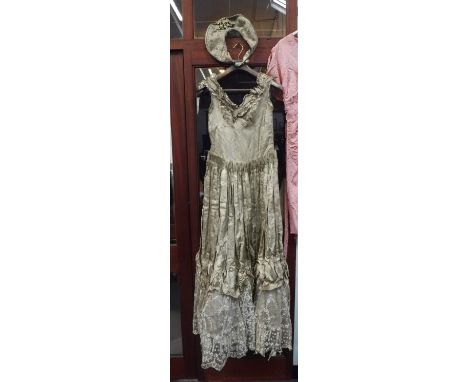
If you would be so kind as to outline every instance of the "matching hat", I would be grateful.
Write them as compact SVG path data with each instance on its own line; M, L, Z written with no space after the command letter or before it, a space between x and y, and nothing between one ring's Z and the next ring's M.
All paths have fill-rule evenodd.
M247 62L248 58L253 54L258 42L258 37L252 24L246 17L241 14L237 14L232 16L222 18L208 26L205 36L205 44L208 51L214 58L221 62L230 63L234 63L237 65L241 65ZM246 52L241 60L234 60L229 53L227 49L225 39L227 34L232 31L236 31L240 33L243 38L248 44L250 48Z

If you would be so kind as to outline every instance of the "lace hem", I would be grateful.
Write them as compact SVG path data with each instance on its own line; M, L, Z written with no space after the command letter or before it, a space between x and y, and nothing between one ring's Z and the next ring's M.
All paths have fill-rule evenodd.
M251 350L263 356L269 353L268 359L282 353L284 348L292 350L292 333L289 312L289 287L287 283L281 287L271 291L257 290L254 302L251 292L246 287L238 299L216 292L209 292L205 301L202 305L200 310L195 310L194 314L193 329L193 334L200 334L202 353L202 369L211 367L219 371L223 368L228 358L242 358Z

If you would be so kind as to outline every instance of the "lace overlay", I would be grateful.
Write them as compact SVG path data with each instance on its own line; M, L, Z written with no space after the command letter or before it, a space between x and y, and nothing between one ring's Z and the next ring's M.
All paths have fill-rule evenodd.
M221 371L229 357L241 358L250 350L269 358L281 353L283 348L291 349L292 333L289 311L290 306L289 274L282 247L282 227L277 170L277 158L273 143L272 106L269 97L269 76L260 73L255 87L245 97L240 105L234 104L214 78L207 78L203 84L211 91L212 99L209 114L209 132L212 144L208 157L204 185L205 193L202 212L200 247L196 255L196 269L193 326L193 332L200 335L203 368L212 367Z

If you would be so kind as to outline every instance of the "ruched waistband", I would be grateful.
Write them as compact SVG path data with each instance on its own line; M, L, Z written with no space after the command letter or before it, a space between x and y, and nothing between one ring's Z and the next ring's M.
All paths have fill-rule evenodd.
M229 170L245 170L262 167L268 164L277 163L277 157L276 152L273 148L261 157L252 160L247 162L239 162L229 161L215 154L208 152L207 160L207 164L211 163L220 166L225 167Z

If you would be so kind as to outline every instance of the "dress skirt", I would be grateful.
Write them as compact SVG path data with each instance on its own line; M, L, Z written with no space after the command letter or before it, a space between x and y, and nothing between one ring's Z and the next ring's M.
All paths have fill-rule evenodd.
M196 269L194 303L193 332L200 335L202 351L202 367L221 370L229 357L243 358L249 350L264 356L268 353L270 357L282 352L283 348L292 349L292 335L290 316L290 296L288 267L283 254L283 230L279 191L276 150L271 149L265 155L248 162L229 162L212 153L208 154L204 188L201 228L200 248L196 255Z

